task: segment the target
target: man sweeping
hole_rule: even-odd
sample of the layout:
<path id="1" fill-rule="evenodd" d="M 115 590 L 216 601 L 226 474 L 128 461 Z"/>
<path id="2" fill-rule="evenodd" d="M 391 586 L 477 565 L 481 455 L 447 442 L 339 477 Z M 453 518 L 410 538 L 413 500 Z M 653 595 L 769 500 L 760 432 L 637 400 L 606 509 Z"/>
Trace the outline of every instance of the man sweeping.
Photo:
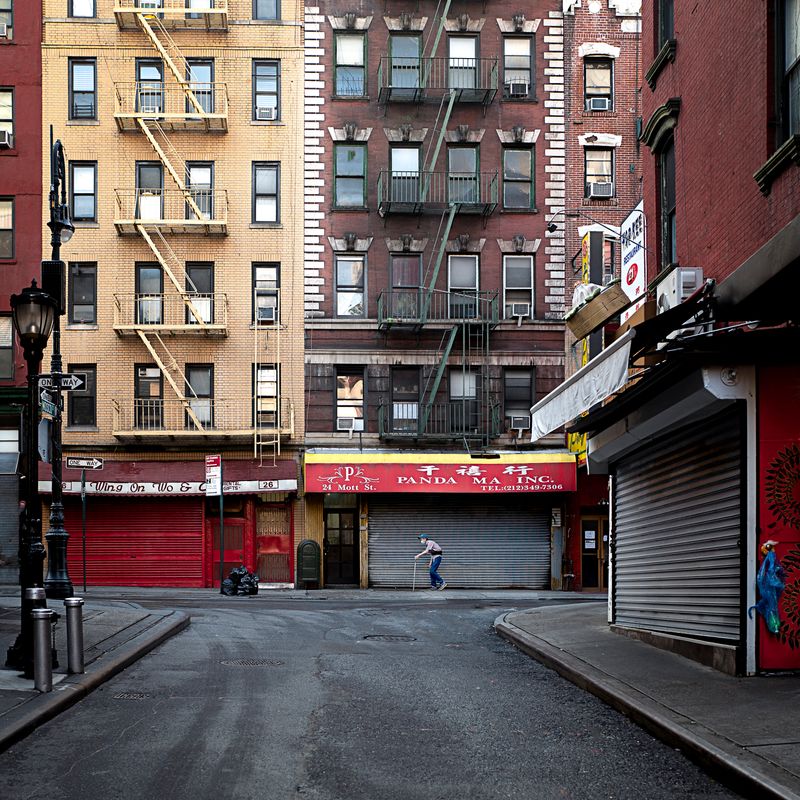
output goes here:
<path id="1" fill-rule="evenodd" d="M 427 554 L 431 557 L 429 572 L 430 574 L 431 590 L 442 590 L 448 585 L 437 572 L 442 560 L 443 550 L 435 541 L 429 538 L 427 534 L 421 533 L 418 537 L 425 549 L 413 558 L 417 559 Z"/>

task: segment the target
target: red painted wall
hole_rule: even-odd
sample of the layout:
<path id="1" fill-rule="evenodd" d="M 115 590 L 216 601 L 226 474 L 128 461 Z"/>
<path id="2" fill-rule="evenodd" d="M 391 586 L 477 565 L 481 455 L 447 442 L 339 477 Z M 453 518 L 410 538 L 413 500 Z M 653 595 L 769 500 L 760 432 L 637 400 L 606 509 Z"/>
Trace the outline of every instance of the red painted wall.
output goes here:
<path id="1" fill-rule="evenodd" d="M 685 266 L 702 266 L 705 277 L 724 278 L 800 212 L 800 170 L 793 164 L 777 178 L 769 195 L 763 196 L 753 176 L 774 151 L 770 97 L 771 69 L 768 9 L 772 5 L 761 0 L 739 0 L 734 13 L 727 3 L 675 3 L 675 35 L 677 49 L 674 63 L 667 63 L 658 76 L 655 91 L 642 81 L 643 122 L 670 97 L 681 97 L 681 106 L 675 133 L 678 261 Z M 657 177 L 654 159 L 644 147 L 645 208 L 648 221 L 648 247 L 660 247 L 657 219 Z M 653 3 L 643 3 L 643 58 L 646 72 L 655 58 Z M 651 258 L 648 270 L 650 280 L 657 274 L 657 265 Z"/>
<path id="2" fill-rule="evenodd" d="M 0 196 L 15 198 L 15 258 L 0 261 L 0 315 L 10 311 L 9 296 L 19 291 L 40 275 L 42 224 L 42 118 L 41 105 L 42 71 L 41 62 L 42 8 L 40 0 L 26 0 L 14 4 L 13 40 L 0 39 L 0 86 L 14 88 L 14 149 L 0 151 Z M 25 368 L 20 350 L 15 355 L 15 381 L 3 381 L 0 385 L 25 385 Z"/>

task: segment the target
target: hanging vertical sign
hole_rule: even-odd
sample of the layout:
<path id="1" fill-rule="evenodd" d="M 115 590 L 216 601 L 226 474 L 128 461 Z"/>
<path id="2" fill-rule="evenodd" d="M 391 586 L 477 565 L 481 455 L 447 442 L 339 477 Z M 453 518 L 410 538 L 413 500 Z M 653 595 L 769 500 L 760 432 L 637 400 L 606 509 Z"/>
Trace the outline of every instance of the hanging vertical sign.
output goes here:
<path id="1" fill-rule="evenodd" d="M 222 467 L 220 455 L 209 455 L 205 457 L 205 473 L 206 483 L 205 492 L 206 496 L 216 496 L 221 494 L 222 486 Z"/>
<path id="2" fill-rule="evenodd" d="M 642 200 L 638 205 L 634 208 L 622 224 L 620 229 L 621 251 L 621 284 L 624 291 L 630 300 L 641 299 L 621 314 L 621 322 L 628 320 L 644 303 L 644 296 L 646 289 L 646 268 L 645 219 Z"/>

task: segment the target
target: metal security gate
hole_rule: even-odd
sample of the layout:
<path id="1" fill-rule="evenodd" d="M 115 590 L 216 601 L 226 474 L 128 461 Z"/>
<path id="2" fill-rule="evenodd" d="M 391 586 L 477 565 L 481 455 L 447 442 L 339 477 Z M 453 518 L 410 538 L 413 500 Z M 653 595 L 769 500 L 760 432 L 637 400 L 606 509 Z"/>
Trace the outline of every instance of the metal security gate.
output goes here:
<path id="1" fill-rule="evenodd" d="M 95 585 L 203 587 L 203 498 L 117 498 L 88 496 L 86 550 L 87 584 Z M 72 497 L 65 502 L 66 527 L 70 535 L 68 543 L 68 568 L 73 585 L 78 586 L 82 579 L 81 512 L 80 500 Z"/>
<path id="2" fill-rule="evenodd" d="M 742 421 L 738 410 L 699 422 L 615 464 L 613 499 L 613 563 L 614 621 L 618 625 L 736 643 L 740 638 L 741 613 L 740 582 L 741 563 L 740 540 L 742 521 Z"/>
<path id="3" fill-rule="evenodd" d="M 450 587 L 499 588 L 503 587 L 550 588 L 550 515 L 546 510 L 519 508 L 520 498 L 472 498 L 466 495 L 407 495 L 402 497 L 382 496 L 368 497 L 369 582 L 374 587 L 412 587 L 414 555 L 422 550 L 416 537 L 419 532 L 426 532 L 443 547 L 444 554 L 442 574 Z M 427 559 L 420 559 L 417 568 L 417 588 L 428 585 Z"/>
<path id="4" fill-rule="evenodd" d="M 17 584 L 19 580 L 18 552 L 19 548 L 19 526 L 20 514 L 18 493 L 19 477 L 15 474 L 0 474 L 0 584 Z"/>

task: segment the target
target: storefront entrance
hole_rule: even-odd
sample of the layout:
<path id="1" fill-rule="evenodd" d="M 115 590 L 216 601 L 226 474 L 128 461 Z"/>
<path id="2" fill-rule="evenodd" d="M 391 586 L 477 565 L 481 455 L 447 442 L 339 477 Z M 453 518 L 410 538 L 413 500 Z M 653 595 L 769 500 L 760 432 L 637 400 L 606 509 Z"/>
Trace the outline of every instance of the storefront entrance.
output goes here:
<path id="1" fill-rule="evenodd" d="M 357 585 L 359 580 L 358 542 L 356 533 L 358 515 L 356 509 L 325 510 L 324 565 L 325 585 Z"/>
<path id="2" fill-rule="evenodd" d="M 594 516 L 588 517 L 584 516 L 581 520 L 581 565 L 582 585 L 583 589 L 606 590 L 608 582 L 608 564 L 607 557 L 608 535 L 608 521 L 607 517 Z"/>

